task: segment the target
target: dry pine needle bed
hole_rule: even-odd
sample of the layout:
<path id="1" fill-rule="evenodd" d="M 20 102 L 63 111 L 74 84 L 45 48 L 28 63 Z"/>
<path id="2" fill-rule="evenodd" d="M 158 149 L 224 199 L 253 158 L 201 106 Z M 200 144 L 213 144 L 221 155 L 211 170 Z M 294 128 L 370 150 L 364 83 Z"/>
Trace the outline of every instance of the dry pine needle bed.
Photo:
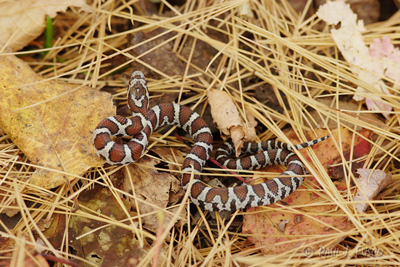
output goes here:
<path id="1" fill-rule="evenodd" d="M 378 2 L 370 1 L 359 6 L 338 1 L 321 4 L 316 1 L 152 1 L 55 1 L 25 1 L 0 3 L 0 145 L 0 266 L 176 266 L 357 265 L 399 265 L 399 222 L 399 123 L 400 53 L 399 48 L 400 14 L 395 7 L 385 19 L 378 11 Z M 144 76 L 147 81 L 149 107 L 160 105 L 178 119 L 186 111 L 187 122 L 174 122 L 198 136 L 196 120 L 185 107 L 198 113 L 210 128 L 214 141 L 212 152 L 205 136 L 194 140 L 177 126 L 161 127 L 149 136 L 147 149 L 139 148 L 143 155 L 131 164 L 110 147 L 105 149 L 107 164 L 95 151 L 93 137 L 105 133 L 95 128 L 104 118 L 117 115 L 118 121 L 109 121 L 108 126 L 122 128 L 127 117 L 135 121 L 128 133 L 140 123 L 139 117 L 129 110 L 127 97 L 145 92 Z M 271 150 L 268 155 L 290 164 L 288 168 L 277 164 L 256 170 L 238 170 L 222 168 L 215 160 L 222 157 L 217 148 L 231 137 L 233 157 L 243 158 L 239 150 L 247 142 L 255 143 L 275 139 L 293 146 L 329 135 L 327 139 L 307 148 L 296 146 L 294 152 Z M 268 182 L 268 192 L 284 195 L 292 189 L 297 189 L 287 197 L 269 197 L 274 204 L 248 207 L 258 197 L 260 185 L 283 173 L 278 182 Z M 130 137 L 115 137 L 108 144 L 120 147 L 126 159 Z M 224 198 L 219 192 L 229 192 L 229 205 L 216 207 Z M 245 210 L 238 205 L 240 196 L 251 197 Z M 200 169 L 192 164 L 204 159 L 209 152 L 212 159 L 201 163 Z M 257 162 L 244 158 L 240 164 L 255 166 Z M 213 201 L 208 200 L 207 190 L 217 194 Z M 204 183 L 221 189 L 204 189 Z M 184 178 L 184 191 L 180 179 L 182 173 Z M 107 163 L 125 163 L 123 167 Z M 307 172 L 299 172 L 303 164 Z"/>

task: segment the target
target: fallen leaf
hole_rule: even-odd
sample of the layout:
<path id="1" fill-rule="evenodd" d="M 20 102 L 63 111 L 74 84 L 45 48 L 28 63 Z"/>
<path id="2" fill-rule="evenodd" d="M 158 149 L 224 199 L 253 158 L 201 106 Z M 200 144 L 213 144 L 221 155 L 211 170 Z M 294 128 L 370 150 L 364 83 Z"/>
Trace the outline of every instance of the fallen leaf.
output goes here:
<path id="1" fill-rule="evenodd" d="M 135 238 L 132 231 L 112 224 L 107 227 L 103 227 L 107 223 L 102 221 L 105 217 L 113 220 L 120 221 L 127 219 L 127 214 L 125 213 L 113 194 L 106 189 L 96 185 L 94 189 L 85 191 L 79 195 L 79 204 L 83 209 L 88 208 L 93 212 L 101 213 L 102 220 L 91 219 L 80 215 L 72 215 L 69 221 L 69 226 L 68 236 L 69 238 L 68 245 L 74 248 L 77 256 L 84 258 L 90 262 L 97 266 L 136 266 L 128 264 L 132 262 L 139 262 L 148 253 L 149 247 L 146 242 L 144 247 L 140 247 L 139 241 Z M 121 200 L 127 210 L 129 210 L 130 203 L 122 198 Z M 77 238 L 86 233 L 96 229 L 97 230 L 78 239 Z"/>
<path id="2" fill-rule="evenodd" d="M 55 213 L 51 218 L 49 223 L 50 223 L 45 229 L 43 232 L 44 235 L 47 239 L 52 245 L 55 249 L 60 249 L 62 246 L 63 242 L 63 238 L 65 234 L 66 224 L 66 218 L 65 214 L 63 214 Z"/>
<path id="3" fill-rule="evenodd" d="M 171 147 L 153 147 L 151 151 L 155 153 L 163 160 L 169 162 L 168 165 L 168 169 L 173 170 L 179 170 L 183 163 L 185 157 L 183 153 L 179 150 Z"/>
<path id="4" fill-rule="evenodd" d="M 353 141 L 353 133 L 347 129 L 342 127 L 337 132 L 337 136 L 341 135 L 340 136 L 342 141 L 341 145 L 343 150 L 340 154 L 336 149 L 332 147 L 331 151 L 326 151 L 327 153 L 326 157 L 321 157 L 317 155 L 320 158 L 326 159 L 328 165 L 334 166 L 328 169 L 329 176 L 333 179 L 342 179 L 347 171 L 345 171 L 342 163 L 344 158 L 345 161 L 352 161 L 351 170 L 354 174 L 357 169 L 358 169 L 363 167 L 365 162 L 365 156 L 368 155 L 373 145 L 369 141 L 374 133 L 371 130 L 363 129 L 357 132 L 361 135 L 356 135 Z M 303 153 L 300 149 L 300 153 Z"/>
<path id="5" fill-rule="evenodd" d="M 5 213 L 8 217 L 12 217 L 19 213 L 20 210 L 17 204 L 16 203 L 16 199 L 10 199 L 6 196 L 9 196 L 10 193 L 6 193 L 8 192 L 4 190 L 0 190 L 0 200 L 3 204 L 3 208 L 0 211 L 0 213 Z"/>
<path id="6" fill-rule="evenodd" d="M 35 260 L 34 260 L 27 255 L 24 263 L 24 267 L 48 267 L 50 266 L 47 260 L 40 254 L 37 254 L 34 256 Z"/>
<path id="7" fill-rule="evenodd" d="M 96 155 L 93 147 L 92 134 L 97 125 L 102 119 L 115 114 L 111 94 L 98 91 L 85 86 L 75 87 L 69 84 L 52 81 L 47 81 L 40 77 L 23 61 L 12 55 L 0 55 L 0 80 L 2 84 L 0 88 L 0 127 L 21 150 L 32 163 L 43 167 L 37 169 L 29 179 L 30 183 L 46 188 L 54 188 L 75 177 L 69 175 L 82 175 L 85 171 L 94 166 L 100 166 L 105 163 Z"/>
<path id="8" fill-rule="evenodd" d="M 171 148 L 163 147 L 152 147 L 152 152 L 157 154 L 163 160 L 171 162 L 167 164 L 169 170 L 180 170 L 183 163 L 185 157 L 180 150 Z M 178 203 L 183 197 L 185 193 L 180 182 L 180 173 L 174 173 L 177 178 L 171 182 L 168 202 L 168 206 L 174 205 Z"/>
<path id="9" fill-rule="evenodd" d="M 337 100 L 335 104 L 338 110 L 343 110 L 347 112 L 353 111 L 358 113 L 357 114 L 361 119 L 365 119 L 373 122 L 379 124 L 377 125 L 382 125 L 382 120 L 379 115 L 371 113 L 359 112 L 360 110 L 365 112 L 366 108 L 361 108 L 357 103 L 353 101 L 349 101 Z M 327 128 L 336 129 L 338 125 L 337 121 L 328 118 L 325 120 L 323 120 L 317 111 L 315 109 L 309 113 L 317 125 L 326 125 Z M 349 121 L 341 120 L 340 124 L 348 127 L 357 131 L 361 131 L 362 127 L 353 123 Z M 318 102 L 329 107 L 332 103 L 333 98 L 325 97 L 327 98 L 322 98 L 318 100 Z"/>
<path id="10" fill-rule="evenodd" d="M 357 192 L 353 199 L 355 201 L 363 201 L 366 203 L 356 203 L 355 207 L 358 212 L 362 213 L 366 210 L 369 205 L 366 200 L 365 196 L 370 200 L 374 199 L 379 192 L 389 184 L 392 179 L 391 173 L 386 173 L 380 170 L 366 169 L 358 169 L 357 173 L 361 176 L 355 180 L 357 180 Z"/>
<path id="11" fill-rule="evenodd" d="M 199 74 L 199 69 L 203 69 L 210 68 L 213 72 L 218 69 L 220 58 L 214 56 L 219 52 L 208 43 L 189 36 L 184 37 L 180 52 L 176 53 L 176 43 L 182 36 L 178 33 L 169 31 L 161 27 L 150 31 L 140 31 L 135 33 L 128 40 L 130 46 L 135 57 L 145 62 L 146 66 L 137 61 L 132 62 L 133 69 L 137 69 L 142 71 L 147 78 L 153 77 L 158 80 L 165 78 L 162 74 L 172 77 L 182 76 L 186 73 L 186 77 Z M 220 34 L 220 30 L 226 27 L 227 26 L 221 25 L 216 21 L 211 21 L 208 23 L 219 30 L 208 29 L 207 34 L 211 38 L 225 43 L 228 41 L 226 35 Z M 150 107 L 160 103 L 173 102 L 179 94 L 163 90 L 162 97 L 154 97 L 150 99 Z M 162 16 L 175 16 L 175 13 L 169 12 L 165 12 Z M 211 82 L 209 75 L 203 75 L 202 78 Z M 190 86 L 188 78 L 185 82 L 185 87 Z M 180 90 L 182 87 L 176 87 L 169 90 Z M 191 64 L 186 63 L 182 58 L 190 62 Z M 195 81 L 199 78 L 193 78 Z M 211 66 L 207 66 L 211 62 Z"/>
<path id="12" fill-rule="evenodd" d="M 123 186 L 122 190 L 126 192 L 132 192 L 132 184 L 134 188 L 136 197 L 146 201 L 144 202 L 138 202 L 138 206 L 140 214 L 143 215 L 142 222 L 144 223 L 144 227 L 154 232 L 156 231 L 159 225 L 159 221 L 156 215 L 144 216 L 148 213 L 151 213 L 160 209 L 166 209 L 169 203 L 170 197 L 170 189 L 173 188 L 179 187 L 183 195 L 183 190 L 179 179 L 167 172 L 160 172 L 154 167 L 161 162 L 159 159 L 144 156 L 135 163 L 137 164 L 130 164 L 123 170 L 125 178 L 123 182 Z M 165 228 L 168 225 L 172 218 L 172 214 L 165 214 L 164 223 Z M 132 198 L 131 202 L 133 207 L 136 207 L 136 202 Z M 173 208 L 168 210 L 173 213 L 178 208 Z M 158 209 L 154 207 L 154 206 L 160 207 Z M 183 214 L 181 217 L 186 218 Z M 127 171 L 131 174 L 126 173 Z M 153 206 L 148 204 L 153 204 Z"/>
<path id="13" fill-rule="evenodd" d="M 16 240 L 13 238 L 6 237 L 2 235 L 1 237 L 0 235 L 0 251 L 4 252 L 3 253 L 2 256 L 5 257 L 11 257 L 13 248 L 15 248 L 16 244 Z M 0 258 L 0 266 L 10 266 L 8 265 L 4 265 L 4 263 Z"/>
<path id="14" fill-rule="evenodd" d="M 251 10 L 249 2 L 246 2 L 241 5 L 237 7 L 238 15 L 241 19 L 248 20 L 253 19 L 254 17 L 252 10 Z"/>
<path id="15" fill-rule="evenodd" d="M 67 1 L 57 0 L 48 1 L 46 0 L 22 0 L 20 1 L 4 1 L 0 2 L 0 43 L 7 43 L 8 47 L 15 51 L 20 50 L 36 38 L 42 34 L 46 26 L 45 19 L 47 15 L 53 18 L 56 16 L 57 12 L 65 12 L 69 6 L 80 7 L 87 11 L 91 11 L 91 7 L 87 5 L 85 0 L 71 0 Z"/>
<path id="16" fill-rule="evenodd" d="M 129 40 L 135 55 L 154 69 L 160 70 L 158 71 L 171 77 L 184 73 L 186 65 L 181 59 L 177 57 L 173 49 L 174 41 L 165 42 L 169 39 L 174 37 L 177 34 L 172 32 L 167 32 L 167 30 L 162 28 L 158 28 L 152 31 L 146 32 L 138 31 Z M 160 103 L 166 103 L 173 102 L 178 97 L 179 93 L 175 92 L 168 92 L 159 97 L 150 99 L 150 107 Z M 137 62 L 132 62 L 133 69 L 140 69 L 146 77 L 154 77 L 158 79 L 164 78 L 159 74 L 154 75 L 149 68 L 146 68 Z M 181 88 L 171 88 L 171 90 L 178 90 Z"/>
<path id="17" fill-rule="evenodd" d="M 237 158 L 241 153 L 240 149 L 245 141 L 251 142 L 256 136 L 254 127 L 257 125 L 255 119 L 251 117 L 253 115 L 248 114 L 249 123 L 247 126 L 243 121 L 232 99 L 226 92 L 219 90 L 212 89 L 207 91 L 207 95 L 209 103 L 211 108 L 211 112 L 213 119 L 217 126 L 220 132 L 221 136 L 224 140 L 231 137 L 234 145 Z"/>
<path id="18" fill-rule="evenodd" d="M 209 103 L 211 107 L 211 113 L 215 123 L 220 131 L 223 138 L 226 138 L 231 135 L 230 130 L 232 127 L 239 126 L 243 126 L 243 122 L 237 109 L 233 101 L 229 95 L 226 92 L 219 90 L 212 89 L 207 91 L 207 95 Z"/>
<path id="19" fill-rule="evenodd" d="M 249 142 L 259 142 L 259 140 L 256 131 L 257 122 L 254 115 L 249 111 L 250 110 L 245 109 L 246 113 L 246 118 L 248 123 L 246 129 L 246 141 Z"/>
<path id="20" fill-rule="evenodd" d="M 400 60 L 400 53 L 398 49 L 395 49 L 389 38 L 384 38 L 382 43 L 380 40 L 374 40 L 374 44 L 369 49 L 365 44 L 361 33 L 365 31 L 362 19 L 357 22 L 357 16 L 344 1 L 338 1 L 334 2 L 329 2 L 321 6 L 317 12 L 318 16 L 330 25 L 336 25 L 340 22 L 340 28 L 336 29 L 331 29 L 331 33 L 334 40 L 345 59 L 352 67 L 352 69 L 365 84 L 370 84 L 379 92 L 390 94 L 384 82 L 381 77 L 386 76 L 393 79 L 398 83 L 400 80 L 400 74 L 398 67 Z M 383 103 L 381 97 L 371 93 L 366 102 L 368 109 L 382 112 L 385 117 L 389 116 L 387 112 L 392 110 L 391 106 Z M 358 85 L 357 94 L 353 98 L 359 102 L 365 98 L 362 94 L 370 93 L 362 87 Z"/>
<path id="21" fill-rule="evenodd" d="M 44 259 L 42 255 L 37 253 L 38 248 L 26 243 L 26 237 L 24 236 L 18 238 L 16 243 L 16 239 L 0 236 L 0 249 L 1 253 L 0 262 L 0 267 L 17 266 L 15 259 L 17 258 L 22 261 L 18 266 L 31 267 L 49 267 L 48 262 Z"/>

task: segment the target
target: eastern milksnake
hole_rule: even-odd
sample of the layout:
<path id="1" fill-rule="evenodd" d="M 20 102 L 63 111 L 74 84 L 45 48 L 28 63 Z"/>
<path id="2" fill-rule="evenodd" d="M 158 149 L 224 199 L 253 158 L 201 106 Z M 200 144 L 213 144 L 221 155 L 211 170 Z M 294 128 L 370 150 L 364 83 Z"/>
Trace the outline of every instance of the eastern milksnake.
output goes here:
<path id="1" fill-rule="evenodd" d="M 132 119 L 119 116 L 108 117 L 100 122 L 93 134 L 93 140 L 96 153 L 108 163 L 114 165 L 127 165 L 136 161 L 145 153 L 149 137 L 152 132 L 165 125 L 176 125 L 189 133 L 194 140 L 194 144 L 183 163 L 181 181 L 184 191 L 188 188 L 193 164 L 195 174 L 190 194 L 191 201 L 205 210 L 214 211 L 233 210 L 272 204 L 285 198 L 297 189 L 304 180 L 305 166 L 293 151 L 292 147 L 285 143 L 273 140 L 257 143 L 245 143 L 242 149 L 242 153 L 259 153 L 237 160 L 232 160 L 227 157 L 235 151 L 230 141 L 222 145 L 216 152 L 216 158 L 219 163 L 231 169 L 244 170 L 251 170 L 258 169 L 267 165 L 277 164 L 287 166 L 287 170 L 277 177 L 267 182 L 255 185 L 247 185 L 225 188 L 213 188 L 202 183 L 199 173 L 211 155 L 213 139 L 211 132 L 204 120 L 196 113 L 187 107 L 172 103 L 166 103 L 158 105 L 149 110 L 149 96 L 146 82 L 143 73 L 139 71 L 135 71 L 130 79 L 127 93 L 128 105 L 132 112 Z M 134 136 L 127 144 L 118 144 L 111 140 L 111 135 L 120 136 Z M 294 146 L 298 150 L 315 144 L 330 137 L 326 136 L 318 139 Z"/>

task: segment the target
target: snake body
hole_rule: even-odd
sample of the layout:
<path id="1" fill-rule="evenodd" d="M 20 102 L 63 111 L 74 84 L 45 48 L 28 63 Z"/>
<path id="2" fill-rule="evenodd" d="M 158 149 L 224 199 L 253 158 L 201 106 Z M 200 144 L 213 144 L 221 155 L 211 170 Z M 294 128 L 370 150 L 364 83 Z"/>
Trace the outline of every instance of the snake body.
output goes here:
<path id="1" fill-rule="evenodd" d="M 210 156 L 213 148 L 213 139 L 210 129 L 200 116 L 187 107 L 172 103 L 165 103 L 157 105 L 149 110 L 149 97 L 146 80 L 142 72 L 135 70 L 130 80 L 127 93 L 128 105 L 132 112 L 132 119 L 119 116 L 108 117 L 100 122 L 93 134 L 93 140 L 96 153 L 108 163 L 114 165 L 127 165 L 136 161 L 142 156 L 146 149 L 150 135 L 161 126 L 168 125 L 175 125 L 186 131 L 194 140 L 194 144 L 184 160 L 182 170 L 181 182 L 184 190 L 188 188 L 193 167 L 195 173 L 189 195 L 193 203 L 206 210 L 213 211 L 231 211 L 264 205 L 269 205 L 285 198 L 293 192 L 302 184 L 306 170 L 304 165 L 296 154 L 292 152 L 294 147 L 285 143 L 273 140 L 257 143 L 245 143 L 242 149 L 242 153 L 251 153 L 256 154 L 244 158 L 235 160 L 229 159 L 229 155 L 234 154 L 234 148 L 231 142 L 224 143 L 216 152 L 216 158 L 219 163 L 231 169 L 244 170 L 251 170 L 258 169 L 267 165 L 277 164 L 287 166 L 287 170 L 277 177 L 267 182 L 255 185 L 247 185 L 224 188 L 214 188 L 202 183 L 200 176 L 203 167 Z M 318 139 L 294 146 L 298 150 L 318 143 L 330 137 L 326 136 Z M 110 139 L 114 136 L 134 136 L 127 144 L 119 144 Z"/>

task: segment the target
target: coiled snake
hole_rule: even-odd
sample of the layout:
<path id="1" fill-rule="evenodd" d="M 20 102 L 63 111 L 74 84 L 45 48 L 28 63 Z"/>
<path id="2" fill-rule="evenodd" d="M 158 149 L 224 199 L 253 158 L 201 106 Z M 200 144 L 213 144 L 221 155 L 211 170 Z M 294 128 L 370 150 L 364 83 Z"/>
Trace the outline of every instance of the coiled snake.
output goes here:
<path id="1" fill-rule="evenodd" d="M 216 160 L 221 164 L 231 169 L 244 170 L 251 170 L 258 169 L 267 165 L 277 164 L 287 166 L 287 170 L 277 177 L 267 182 L 255 185 L 247 185 L 224 188 L 214 188 L 207 185 L 202 182 L 199 174 L 210 156 L 213 146 L 213 139 L 210 129 L 200 116 L 187 107 L 172 103 L 166 103 L 157 105 L 149 110 L 149 95 L 145 78 L 142 72 L 134 71 L 130 79 L 127 93 L 128 105 L 132 112 L 132 119 L 119 116 L 108 117 L 100 122 L 93 134 L 93 140 L 96 153 L 108 163 L 115 165 L 127 165 L 136 161 L 144 154 L 148 143 L 149 136 L 160 127 L 167 125 L 175 125 L 186 131 L 194 140 L 193 146 L 183 162 L 181 181 L 184 190 L 187 190 L 191 176 L 192 164 L 195 173 L 190 193 L 191 201 L 205 210 L 214 211 L 231 211 L 264 205 L 272 204 L 287 197 L 301 185 L 304 179 L 305 167 L 290 145 L 273 140 L 257 143 L 245 143 L 242 149 L 242 153 L 251 153 L 256 154 L 237 160 L 229 159 L 229 155 L 235 152 L 233 146 L 229 141 L 222 145 L 216 152 Z M 120 136 L 134 136 L 127 144 L 118 144 L 111 139 L 111 135 Z M 321 138 L 301 144 L 295 146 L 298 150 L 315 144 L 330 137 L 326 136 Z"/>

